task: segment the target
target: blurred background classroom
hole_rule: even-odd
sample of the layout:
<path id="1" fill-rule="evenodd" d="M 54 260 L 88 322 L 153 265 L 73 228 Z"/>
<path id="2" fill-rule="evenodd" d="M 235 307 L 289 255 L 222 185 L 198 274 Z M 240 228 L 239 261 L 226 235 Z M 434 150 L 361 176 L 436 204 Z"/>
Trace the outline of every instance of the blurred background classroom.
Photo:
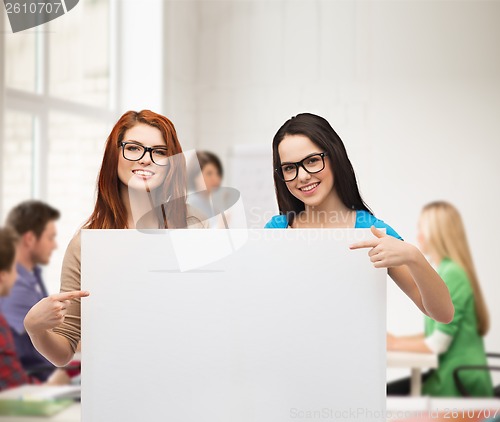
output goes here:
<path id="1" fill-rule="evenodd" d="M 452 202 L 461 212 L 491 317 L 491 330 L 485 339 L 486 351 L 500 351 L 500 306 L 500 277 L 496 264 L 500 227 L 490 213 L 500 208 L 499 181 L 500 135 L 500 1 L 434 1 L 238 0 L 194 1 L 130 0 L 83 0 L 63 17 L 38 28 L 12 34 L 4 8 L 0 21 L 0 222 L 14 205 L 29 198 L 42 199 L 61 211 L 57 249 L 43 275 L 50 293 L 58 291 L 62 257 L 68 241 L 93 210 L 95 184 L 105 141 L 116 119 L 127 110 L 151 109 L 169 117 L 175 125 L 184 149 L 210 150 L 220 156 L 224 165 L 224 185 L 237 188 L 242 194 L 249 227 L 260 228 L 277 211 L 272 176 L 271 141 L 277 129 L 291 116 L 306 110 L 326 117 L 344 141 L 356 172 L 364 198 L 376 214 L 391 224 L 408 241 L 416 244 L 417 222 L 421 206 L 438 198 Z M 393 283 L 388 283 L 387 329 L 395 335 L 422 331 L 422 315 Z M 388 369 L 388 380 L 408 373 L 402 369 Z M 494 374 L 495 384 L 500 383 L 500 375 Z"/>

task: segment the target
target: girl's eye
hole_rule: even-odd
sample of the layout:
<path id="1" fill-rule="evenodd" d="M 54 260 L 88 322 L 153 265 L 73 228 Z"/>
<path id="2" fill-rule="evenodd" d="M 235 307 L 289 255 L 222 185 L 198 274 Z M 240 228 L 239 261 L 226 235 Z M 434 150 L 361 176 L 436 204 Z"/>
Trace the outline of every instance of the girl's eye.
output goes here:
<path id="1" fill-rule="evenodd" d="M 312 157 L 307 160 L 306 164 L 314 164 L 318 162 L 319 161 L 318 157 Z"/>
<path id="2" fill-rule="evenodd" d="M 126 146 L 126 150 L 131 152 L 135 152 L 141 150 L 139 149 L 143 149 L 139 146 L 135 145 L 132 145 L 130 144 Z"/>
<path id="3" fill-rule="evenodd" d="M 162 157 L 166 157 L 167 155 L 167 149 L 161 148 L 162 149 L 157 149 L 153 150 L 153 152 L 154 154 Z"/>
<path id="4" fill-rule="evenodd" d="M 295 170 L 295 166 L 291 165 L 286 165 L 282 167 L 282 171 L 285 173 L 289 173 L 294 171 Z"/>

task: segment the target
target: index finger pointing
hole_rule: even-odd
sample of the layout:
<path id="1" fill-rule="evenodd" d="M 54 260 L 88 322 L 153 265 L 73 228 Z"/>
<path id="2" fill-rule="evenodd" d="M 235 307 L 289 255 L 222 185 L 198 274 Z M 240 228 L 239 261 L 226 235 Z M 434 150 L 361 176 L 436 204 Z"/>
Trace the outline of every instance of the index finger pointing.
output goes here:
<path id="1" fill-rule="evenodd" d="M 79 298 L 86 297 L 90 295 L 90 292 L 86 291 L 72 291 L 68 292 L 65 292 L 53 295 L 51 296 L 56 300 L 62 301 L 69 300 Z"/>
<path id="2" fill-rule="evenodd" d="M 367 248 L 372 248 L 378 245 L 378 239 L 373 239 L 371 240 L 363 241 L 355 243 L 349 246 L 349 247 L 352 251 L 354 249 Z"/>

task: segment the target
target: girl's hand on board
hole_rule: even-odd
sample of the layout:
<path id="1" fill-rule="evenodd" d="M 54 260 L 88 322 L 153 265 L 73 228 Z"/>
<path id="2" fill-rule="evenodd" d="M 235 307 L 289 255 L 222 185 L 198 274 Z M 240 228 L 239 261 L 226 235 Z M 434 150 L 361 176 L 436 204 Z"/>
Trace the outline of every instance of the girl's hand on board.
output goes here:
<path id="1" fill-rule="evenodd" d="M 356 243 L 350 246 L 351 250 L 366 248 L 370 248 L 368 255 L 375 268 L 386 268 L 395 267 L 407 264 L 413 260 L 417 249 L 412 245 L 394 237 L 386 234 L 372 226 L 371 229 L 376 238 Z"/>
<path id="2" fill-rule="evenodd" d="M 72 291 L 51 295 L 41 300 L 30 309 L 24 320 L 25 329 L 29 332 L 37 332 L 50 330 L 62 324 L 72 299 L 74 299 L 89 296 L 89 292 L 83 291 Z"/>

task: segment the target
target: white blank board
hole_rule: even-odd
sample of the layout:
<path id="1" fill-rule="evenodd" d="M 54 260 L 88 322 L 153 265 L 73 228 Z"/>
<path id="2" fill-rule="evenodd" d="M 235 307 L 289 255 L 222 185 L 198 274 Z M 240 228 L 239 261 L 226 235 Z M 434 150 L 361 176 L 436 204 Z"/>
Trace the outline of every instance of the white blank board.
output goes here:
<path id="1" fill-rule="evenodd" d="M 208 422 L 274 422 L 311 419 L 313 414 L 328 419 L 382 420 L 385 407 L 385 326 L 386 270 L 372 268 L 366 250 L 349 250 L 349 244 L 372 236 L 368 230 L 186 230 L 143 232 L 132 230 L 85 230 L 82 234 L 82 288 L 92 293 L 82 301 L 82 422 L 137 421 Z M 213 262 L 187 271 L 180 271 L 179 253 L 189 253 L 185 245 L 193 244 L 192 255 L 204 249 L 210 252 Z M 215 261 L 213 252 L 219 250 L 222 258 Z M 228 252 L 227 245 L 240 247 Z"/>

